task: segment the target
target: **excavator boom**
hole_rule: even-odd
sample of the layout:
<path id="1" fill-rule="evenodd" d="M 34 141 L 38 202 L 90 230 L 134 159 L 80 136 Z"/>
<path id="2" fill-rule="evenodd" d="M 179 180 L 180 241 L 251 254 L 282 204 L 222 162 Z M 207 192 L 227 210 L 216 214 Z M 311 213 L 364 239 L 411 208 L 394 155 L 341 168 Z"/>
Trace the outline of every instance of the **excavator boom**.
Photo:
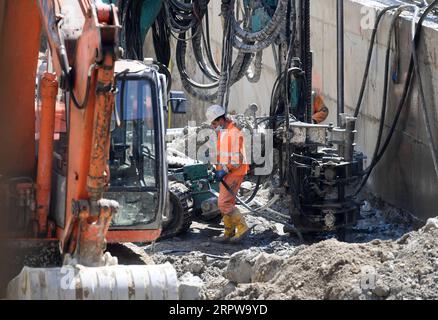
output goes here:
<path id="1" fill-rule="evenodd" d="M 177 279 L 173 267 L 155 268 L 132 266 L 117 266 L 117 259 L 105 252 L 108 235 L 112 233 L 112 241 L 153 241 L 159 237 L 161 229 L 161 216 L 167 195 L 166 166 L 157 166 L 156 183 L 149 191 L 149 195 L 157 194 L 157 211 L 143 228 L 126 228 L 122 226 L 110 231 L 111 222 L 119 207 L 117 199 L 104 199 L 110 187 L 110 165 L 111 132 L 117 88 L 115 65 L 121 55 L 119 40 L 120 25 L 116 6 L 97 0 L 22 0 L 18 1 L 0 0 L 0 72 L 9 78 L 0 89 L 1 97 L 0 118 L 6 125 L 1 127 L 1 144 L 6 148 L 0 160 L 0 191 L 1 218 L 7 217 L 8 237 L 42 241 L 57 240 L 65 261 L 63 268 L 45 269 L 26 269 L 9 285 L 9 296 L 17 298 L 48 298 L 74 296 L 84 299 L 92 297 L 80 296 L 78 292 L 87 292 L 102 283 L 102 275 L 114 280 L 122 277 L 135 278 L 133 284 L 126 280 L 116 288 L 107 288 L 111 293 L 98 291 L 93 297 L 107 297 L 148 298 L 146 287 L 162 282 L 161 278 Z M 145 77 L 153 75 L 149 80 L 158 84 L 146 100 L 154 102 L 154 127 L 160 134 L 155 134 L 156 158 L 165 164 L 163 108 L 165 102 L 158 92 L 164 82 L 151 67 L 145 67 Z M 35 100 L 35 82 L 41 30 L 47 39 L 48 48 L 46 69 L 41 75 Z M 60 285 L 65 277 L 65 267 L 72 268 L 71 281 L 77 285 L 73 288 L 67 287 L 52 288 L 56 296 L 41 293 L 47 282 Z M 63 130 L 57 133 L 56 120 L 61 96 L 62 116 L 65 123 Z M 173 293 L 168 296 L 175 299 L 177 280 L 163 287 L 152 290 L 166 292 L 170 288 Z M 24 215 L 25 221 L 21 225 L 9 219 Z M 23 286 L 31 290 L 24 293 L 16 294 Z M 133 294 L 133 285 L 141 294 Z M 76 291 L 76 295 L 68 295 L 68 290 Z M 52 185 L 58 179 L 62 184 Z M 136 119 L 134 123 L 141 123 L 141 119 Z M 123 78 L 125 70 L 118 77 Z M 36 109 L 38 114 L 36 127 Z M 90 275 L 96 279 L 91 281 Z"/>
<path id="2" fill-rule="evenodd" d="M 30 0 L 11 1 L 7 0 L 0 0 L 0 74 L 1 78 L 0 93 L 1 102 L 0 115 L 0 144 L 3 150 L 0 154 L 0 177 L 6 178 L 28 176 L 33 176 L 36 168 L 34 159 L 35 151 L 35 80 L 38 54 L 40 46 L 40 38 L 41 22 L 36 1 Z"/>

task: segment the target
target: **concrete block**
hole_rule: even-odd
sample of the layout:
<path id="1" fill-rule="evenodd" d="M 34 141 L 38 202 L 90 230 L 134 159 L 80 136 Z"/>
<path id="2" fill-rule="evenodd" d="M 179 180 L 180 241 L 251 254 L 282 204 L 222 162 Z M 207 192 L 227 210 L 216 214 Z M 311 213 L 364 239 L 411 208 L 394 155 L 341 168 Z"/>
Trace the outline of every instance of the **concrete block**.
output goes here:
<path id="1" fill-rule="evenodd" d="M 431 218 L 430 220 L 429 218 L 426 224 L 421 230 L 423 232 L 429 232 L 433 230 L 437 230 L 438 228 L 438 219 L 436 218 Z"/>
<path id="2" fill-rule="evenodd" d="M 199 300 L 202 298 L 201 294 L 204 283 L 199 277 L 195 276 L 189 272 L 183 275 L 179 280 L 179 300 Z"/>
<path id="3" fill-rule="evenodd" d="M 285 263 L 285 258 L 275 255 L 265 253 L 261 253 L 256 259 L 253 269 L 251 280 L 253 283 L 258 282 L 267 282 L 273 279 L 279 271 L 281 267 Z"/>
<path id="4" fill-rule="evenodd" d="M 260 252 L 251 250 L 246 250 L 235 253 L 231 256 L 230 260 L 224 275 L 227 279 L 234 283 L 240 284 L 251 283 L 252 269 L 258 256 Z"/>

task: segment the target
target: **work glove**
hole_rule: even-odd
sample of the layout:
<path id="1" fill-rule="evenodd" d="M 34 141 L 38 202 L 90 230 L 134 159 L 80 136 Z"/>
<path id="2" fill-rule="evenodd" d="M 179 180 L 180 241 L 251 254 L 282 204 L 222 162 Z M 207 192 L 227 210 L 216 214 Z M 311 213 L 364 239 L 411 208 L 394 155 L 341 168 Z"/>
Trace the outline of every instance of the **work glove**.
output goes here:
<path id="1" fill-rule="evenodd" d="M 225 177 L 228 173 L 227 171 L 223 170 L 219 170 L 215 172 L 215 179 L 217 182 L 221 182 Z"/>

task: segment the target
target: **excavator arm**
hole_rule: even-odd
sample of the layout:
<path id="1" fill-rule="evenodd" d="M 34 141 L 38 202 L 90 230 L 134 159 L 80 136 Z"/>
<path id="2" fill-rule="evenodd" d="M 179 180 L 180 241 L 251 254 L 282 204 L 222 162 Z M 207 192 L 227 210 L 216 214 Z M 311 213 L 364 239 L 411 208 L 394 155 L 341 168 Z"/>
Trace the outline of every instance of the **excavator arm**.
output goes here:
<path id="1" fill-rule="evenodd" d="M 2 101 L 0 110 L 2 122 L 2 155 L 0 173 L 2 180 L 17 181 L 17 177 L 26 178 L 17 188 L 24 194 L 35 194 L 35 200 L 30 195 L 27 200 L 31 218 L 31 237 L 43 239 L 52 237 L 52 229 L 48 220 L 51 197 L 51 175 L 53 159 L 53 145 L 56 99 L 59 87 L 66 97 L 65 108 L 67 143 L 66 161 L 67 165 L 64 227 L 56 226 L 56 238 L 60 240 L 62 252 L 72 254 L 82 265 L 100 265 L 105 245 L 105 236 L 113 214 L 117 208 L 117 202 L 103 200 L 103 194 L 109 178 L 108 163 L 111 119 L 114 103 L 114 69 L 119 50 L 118 39 L 120 27 L 116 7 L 99 1 L 81 0 L 0 1 L 0 21 L 1 25 L 0 48 L 1 74 L 10 76 L 6 81 L 2 81 L 1 92 Z M 50 70 L 43 74 L 39 87 L 41 104 L 39 132 L 35 131 L 35 80 L 42 25 L 50 50 L 49 60 Z M 2 215 L 7 215 L 10 209 L 3 206 L 2 200 Z M 21 233 L 22 237 L 30 237 L 25 233 Z"/>
<path id="2" fill-rule="evenodd" d="M 176 273 L 172 266 L 119 266 L 115 258 L 105 252 L 107 241 L 153 241 L 159 237 L 161 230 L 161 217 L 167 206 L 167 169 L 165 157 L 163 108 L 167 103 L 164 93 L 165 83 L 154 66 L 141 63 L 141 72 L 128 69 L 115 72 L 116 62 L 120 58 L 119 39 L 120 26 L 116 6 L 97 0 L 0 0 L 0 73 L 5 76 L 0 91 L 2 100 L 0 108 L 2 124 L 0 141 L 5 149 L 0 160 L 0 217 L 4 217 L 8 240 L 36 243 L 57 242 L 64 256 L 64 266 L 52 268 L 26 268 L 8 284 L 8 297 L 22 299 L 93 299 L 97 298 L 132 299 L 176 299 L 178 295 Z M 155 147 L 159 170 L 155 169 L 155 183 L 146 191 L 150 201 L 147 209 L 157 208 L 155 215 L 148 216 L 139 224 L 130 226 L 111 224 L 119 205 L 116 200 L 103 199 L 111 193 L 117 201 L 119 191 L 111 189 L 110 164 L 111 131 L 114 124 L 113 114 L 118 82 L 127 86 L 145 83 L 143 87 L 152 89 L 150 93 L 139 93 L 142 98 L 153 111 L 143 111 L 153 119 L 154 140 L 150 141 Z M 37 96 L 35 91 L 37 63 L 42 29 L 48 44 L 47 65 L 38 82 Z M 61 128 L 56 126 L 60 110 L 63 121 Z M 66 277 L 73 286 L 62 286 Z M 140 115 L 135 121 L 142 124 L 144 119 Z M 55 289 L 47 285 L 62 284 Z M 124 102 L 122 93 L 118 99 Z M 143 187 L 138 192 L 143 196 Z M 16 222 L 23 217 L 23 223 Z M 143 113 L 139 107 L 138 115 Z"/>
<path id="3" fill-rule="evenodd" d="M 33 177 L 35 170 L 35 163 L 34 159 L 35 151 L 35 118 L 34 114 L 35 82 L 38 52 L 39 53 L 41 24 L 36 1 L 28 0 L 15 1 L 5 0 L 0 0 L 0 113 L 0 145 L 2 149 L 0 153 L 0 178 L 7 179 L 14 177 Z M 0 210 L 3 215 L 3 210 Z"/>
<path id="4" fill-rule="evenodd" d="M 68 93 L 68 100 L 66 105 L 68 138 L 66 210 L 65 215 L 65 228 L 57 230 L 63 252 L 73 255 L 81 264 L 95 266 L 100 264 L 105 248 L 105 238 L 112 216 L 118 206 L 116 202 L 102 199 L 109 173 L 107 168 L 109 149 L 110 126 L 114 103 L 114 68 L 117 57 L 119 25 L 116 6 L 85 0 L 39 0 L 39 6 L 44 28 L 48 39 L 54 68 L 62 89 Z M 47 225 L 48 207 L 46 212 L 39 214 L 39 234 L 43 234 L 47 231 L 40 229 Z M 48 157 L 41 169 L 47 165 L 53 155 L 40 153 L 39 157 Z M 42 188 L 38 180 L 37 199 L 39 190 L 51 190 L 47 187 Z M 40 145 L 39 151 L 51 150 Z M 42 129 L 46 119 L 42 118 Z M 46 197 L 45 204 L 50 201 Z"/>

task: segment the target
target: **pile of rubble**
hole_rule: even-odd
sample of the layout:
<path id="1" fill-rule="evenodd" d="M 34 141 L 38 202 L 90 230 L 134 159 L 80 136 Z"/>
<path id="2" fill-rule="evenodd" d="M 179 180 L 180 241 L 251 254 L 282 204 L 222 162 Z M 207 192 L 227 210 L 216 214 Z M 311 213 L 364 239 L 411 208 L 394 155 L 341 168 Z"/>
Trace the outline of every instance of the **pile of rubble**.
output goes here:
<path id="1" fill-rule="evenodd" d="M 396 240 L 376 240 L 366 243 L 345 243 L 332 239 L 313 244 L 301 245 L 278 233 L 269 240 L 265 238 L 265 245 L 251 242 L 252 246 L 232 253 L 232 247 L 214 248 L 218 252 L 225 248 L 223 255 L 209 254 L 205 243 L 198 247 L 199 251 L 183 251 L 172 254 L 164 251 L 158 252 L 152 256 L 156 263 L 171 262 L 176 269 L 188 299 L 240 299 L 244 300 L 261 299 L 366 299 L 370 300 L 385 299 L 438 299 L 438 219 L 430 219 L 424 227 L 419 230 L 408 233 Z M 267 232 L 266 228 L 259 236 Z M 178 248 L 178 243 L 173 245 Z M 184 243 L 184 239 L 179 240 Z"/>
<path id="2" fill-rule="evenodd" d="M 241 284 L 225 298 L 230 299 L 388 299 L 438 299 L 438 219 L 430 219 L 424 227 L 418 231 L 409 233 L 395 241 L 385 241 L 377 240 L 364 244 L 351 244 L 330 240 L 306 247 L 297 248 L 292 256 L 287 258 L 276 255 L 260 255 L 256 257 L 249 255 L 237 256 L 232 258 L 225 274 L 231 274 L 230 280 L 236 281 L 234 273 L 234 264 L 247 263 L 251 268 L 251 281 L 244 281 L 248 284 Z"/>

